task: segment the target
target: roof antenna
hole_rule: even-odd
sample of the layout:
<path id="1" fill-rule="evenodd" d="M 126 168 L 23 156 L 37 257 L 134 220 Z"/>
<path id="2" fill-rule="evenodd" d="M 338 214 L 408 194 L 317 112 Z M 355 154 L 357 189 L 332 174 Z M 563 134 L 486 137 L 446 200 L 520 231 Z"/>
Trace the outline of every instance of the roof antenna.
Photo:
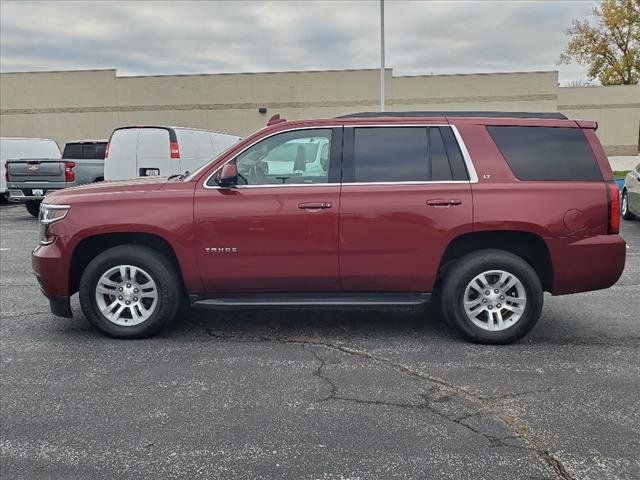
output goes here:
<path id="1" fill-rule="evenodd" d="M 267 127 L 268 126 L 288 121 L 286 119 L 282 118 L 280 118 L 280 114 L 276 114 L 272 116 L 267 123 Z"/>

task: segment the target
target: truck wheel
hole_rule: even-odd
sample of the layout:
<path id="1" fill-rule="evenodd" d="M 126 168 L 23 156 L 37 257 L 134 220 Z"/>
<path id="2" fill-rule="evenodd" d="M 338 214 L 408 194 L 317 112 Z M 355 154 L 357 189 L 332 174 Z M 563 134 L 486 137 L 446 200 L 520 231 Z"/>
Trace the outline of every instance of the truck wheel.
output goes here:
<path id="1" fill-rule="evenodd" d="M 635 215 L 629 211 L 628 204 L 628 194 L 626 189 L 624 189 L 622 194 L 621 203 L 621 211 L 623 219 L 628 220 L 633 220 L 635 217 Z"/>
<path id="2" fill-rule="evenodd" d="M 447 322 L 471 341 L 489 344 L 504 344 L 513 342 L 523 337 L 534 327 L 540 316 L 543 303 L 543 291 L 539 277 L 530 265 L 520 257 L 505 251 L 486 249 L 463 256 L 450 270 L 444 280 L 442 290 L 442 309 Z"/>
<path id="3" fill-rule="evenodd" d="M 30 200 L 25 202 L 25 206 L 28 212 L 33 216 L 37 218 L 39 216 L 39 212 L 41 201 L 39 200 Z"/>
<path id="4" fill-rule="evenodd" d="M 134 245 L 122 245 L 111 248 L 100 254 L 91 261 L 82 274 L 79 287 L 80 303 L 85 316 L 94 327 L 111 337 L 122 338 L 142 338 L 151 336 L 159 332 L 173 320 L 181 303 L 182 292 L 179 280 L 179 273 L 166 257 L 151 248 Z"/>

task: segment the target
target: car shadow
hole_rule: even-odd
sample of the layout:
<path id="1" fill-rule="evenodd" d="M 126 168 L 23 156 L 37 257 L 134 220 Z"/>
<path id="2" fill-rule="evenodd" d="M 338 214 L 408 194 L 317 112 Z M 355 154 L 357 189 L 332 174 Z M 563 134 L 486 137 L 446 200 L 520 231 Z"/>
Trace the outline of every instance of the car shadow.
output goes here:
<path id="1" fill-rule="evenodd" d="M 456 338 L 447 327 L 443 318 L 426 307 L 369 309 L 355 308 L 249 308 L 232 310 L 220 309 L 192 309 L 168 328 L 164 335 L 170 337 L 182 335 L 194 330 L 199 330 L 217 339 L 240 340 L 278 339 L 333 338 L 348 339 L 404 337 L 424 337 L 449 340 Z"/>

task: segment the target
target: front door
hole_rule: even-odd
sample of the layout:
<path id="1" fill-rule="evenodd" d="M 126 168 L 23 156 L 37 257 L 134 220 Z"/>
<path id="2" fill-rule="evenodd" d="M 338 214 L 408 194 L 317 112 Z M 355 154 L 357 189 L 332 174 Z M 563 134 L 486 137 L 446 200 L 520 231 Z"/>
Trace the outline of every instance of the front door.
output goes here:
<path id="1" fill-rule="evenodd" d="M 431 292 L 443 253 L 452 237 L 470 231 L 472 223 L 472 196 L 467 169 L 451 126 L 413 126 L 409 127 L 374 127 L 344 128 L 344 181 L 341 195 L 340 250 L 341 279 L 344 291 L 351 292 L 366 291 Z"/>
<path id="2" fill-rule="evenodd" d="M 195 214 L 197 254 L 201 276 L 207 292 L 319 292 L 339 290 L 338 251 L 338 234 L 340 187 L 337 177 L 341 153 L 341 129 L 306 129 L 282 132 L 261 140 L 239 154 L 231 163 L 236 163 L 239 175 L 237 187 L 223 188 L 216 183 L 216 175 L 212 176 L 204 187 L 198 187 L 195 198 Z"/>

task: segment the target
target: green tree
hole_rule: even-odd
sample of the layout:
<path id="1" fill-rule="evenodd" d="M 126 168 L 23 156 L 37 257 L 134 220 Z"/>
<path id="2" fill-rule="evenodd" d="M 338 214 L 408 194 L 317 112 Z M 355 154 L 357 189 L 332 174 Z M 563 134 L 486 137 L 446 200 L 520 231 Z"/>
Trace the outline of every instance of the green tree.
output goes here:
<path id="1" fill-rule="evenodd" d="M 602 85 L 637 84 L 640 79 L 640 0 L 603 0 L 599 7 L 594 7 L 593 12 L 596 21 L 592 24 L 585 20 L 574 19 L 565 33 L 571 37 L 560 57 L 559 63 L 569 63 L 573 61 L 588 66 L 587 75 L 591 80 L 598 79 Z"/>

